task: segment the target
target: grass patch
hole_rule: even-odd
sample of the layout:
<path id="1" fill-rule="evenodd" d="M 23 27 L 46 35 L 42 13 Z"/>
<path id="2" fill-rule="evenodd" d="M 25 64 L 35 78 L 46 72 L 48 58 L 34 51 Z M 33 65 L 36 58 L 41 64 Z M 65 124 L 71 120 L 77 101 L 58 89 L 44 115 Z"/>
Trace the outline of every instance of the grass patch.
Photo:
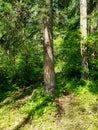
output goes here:
<path id="1" fill-rule="evenodd" d="M 83 80 L 79 81 L 76 79 L 71 80 L 73 81 L 68 82 L 63 81 L 63 77 L 62 80 L 61 86 L 59 80 L 58 81 L 58 89 L 56 92 L 56 97 L 55 99 L 48 94 L 44 95 L 43 85 L 30 86 L 26 88 L 17 89 L 12 92 L 8 91 L 10 92 L 4 93 L 5 97 L 0 103 L 0 129 L 3 130 L 32 130 L 78 130 L 97 130 L 98 126 L 98 94 L 91 90 L 92 87 L 94 91 L 95 86 L 94 82 L 88 81 L 90 82 L 81 81 Z M 60 78 L 62 77 L 57 77 Z"/>

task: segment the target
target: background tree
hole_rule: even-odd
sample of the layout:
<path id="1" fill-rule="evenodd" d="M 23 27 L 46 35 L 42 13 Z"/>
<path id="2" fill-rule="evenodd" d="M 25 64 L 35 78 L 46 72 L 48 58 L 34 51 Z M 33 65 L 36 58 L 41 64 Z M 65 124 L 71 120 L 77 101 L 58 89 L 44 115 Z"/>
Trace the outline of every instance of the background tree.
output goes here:
<path id="1" fill-rule="evenodd" d="M 87 50 L 87 1 L 85 0 L 80 0 L 80 25 L 81 39 L 81 57 L 82 71 L 82 78 L 86 80 L 90 79 L 89 78 L 88 65 Z"/>
<path id="2" fill-rule="evenodd" d="M 95 80 L 97 76 L 97 70 L 98 70 L 97 66 L 98 60 L 97 62 L 98 56 L 98 52 L 97 54 L 98 50 L 97 42 L 98 40 L 97 41 L 98 30 L 97 32 L 98 28 L 98 19 L 97 21 L 98 13 L 98 4 L 97 0 L 89 0 L 88 3 L 88 25 L 89 31 L 88 29 L 89 33 L 88 38 L 89 47 L 88 45 L 89 59 L 89 65 L 91 78 L 95 78 L 93 79 Z"/>

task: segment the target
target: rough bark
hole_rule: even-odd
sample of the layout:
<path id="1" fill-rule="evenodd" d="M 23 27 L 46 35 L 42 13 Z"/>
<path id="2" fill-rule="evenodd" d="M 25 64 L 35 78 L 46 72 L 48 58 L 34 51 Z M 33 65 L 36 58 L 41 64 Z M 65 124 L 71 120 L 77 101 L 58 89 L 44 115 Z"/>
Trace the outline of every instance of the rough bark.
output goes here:
<path id="1" fill-rule="evenodd" d="M 89 78 L 89 76 L 88 69 L 89 71 L 88 66 L 87 51 L 87 39 L 86 41 L 87 37 L 87 1 L 85 0 L 80 0 L 80 25 L 81 39 L 81 57 L 82 71 L 82 77 L 83 79 L 88 80 Z"/>
<path id="2" fill-rule="evenodd" d="M 56 86 L 55 79 L 54 63 L 53 50 L 53 26 L 52 11 L 52 0 L 45 0 L 46 4 L 45 7 L 46 5 L 46 10 L 47 10 L 45 15 L 43 19 L 43 27 L 44 43 L 44 87 L 45 93 L 49 93 L 53 94 Z"/>

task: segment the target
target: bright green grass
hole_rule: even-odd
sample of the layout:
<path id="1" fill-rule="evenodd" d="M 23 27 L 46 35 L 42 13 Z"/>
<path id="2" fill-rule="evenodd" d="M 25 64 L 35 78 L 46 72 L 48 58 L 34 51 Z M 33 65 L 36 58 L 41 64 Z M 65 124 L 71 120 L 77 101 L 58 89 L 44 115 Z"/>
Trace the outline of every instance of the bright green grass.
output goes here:
<path id="1" fill-rule="evenodd" d="M 34 90 L 33 86 L 29 87 L 24 91 L 21 89 L 16 90 L 16 91 L 4 93 L 5 94 L 5 98 L 0 98 L 2 99 L 0 103 L 0 130 L 97 130 L 98 128 L 98 94 L 91 91 L 90 89 L 91 85 L 94 89 L 94 83 L 90 82 L 86 82 L 86 83 L 81 85 L 81 82 L 75 83 L 76 81 L 75 80 L 65 84 L 65 87 L 64 85 L 62 90 L 59 85 L 57 94 L 60 93 L 59 96 L 59 103 L 62 104 L 62 112 L 60 115 L 58 112 L 59 109 L 56 103 L 53 98 L 49 95 L 44 95 L 43 92 L 43 86 L 41 85 L 35 89 Z M 69 92 L 70 90 L 70 95 L 63 95 L 62 92 L 66 88 Z M 56 99 L 58 99 L 57 96 Z"/>

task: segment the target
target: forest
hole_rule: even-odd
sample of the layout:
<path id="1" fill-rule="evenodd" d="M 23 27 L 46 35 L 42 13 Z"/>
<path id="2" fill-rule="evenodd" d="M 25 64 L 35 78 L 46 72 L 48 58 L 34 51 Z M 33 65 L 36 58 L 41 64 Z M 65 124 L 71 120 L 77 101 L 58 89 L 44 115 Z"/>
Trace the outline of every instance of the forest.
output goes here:
<path id="1" fill-rule="evenodd" d="M 0 0 L 0 130 L 98 130 L 98 62 L 98 0 Z"/>

